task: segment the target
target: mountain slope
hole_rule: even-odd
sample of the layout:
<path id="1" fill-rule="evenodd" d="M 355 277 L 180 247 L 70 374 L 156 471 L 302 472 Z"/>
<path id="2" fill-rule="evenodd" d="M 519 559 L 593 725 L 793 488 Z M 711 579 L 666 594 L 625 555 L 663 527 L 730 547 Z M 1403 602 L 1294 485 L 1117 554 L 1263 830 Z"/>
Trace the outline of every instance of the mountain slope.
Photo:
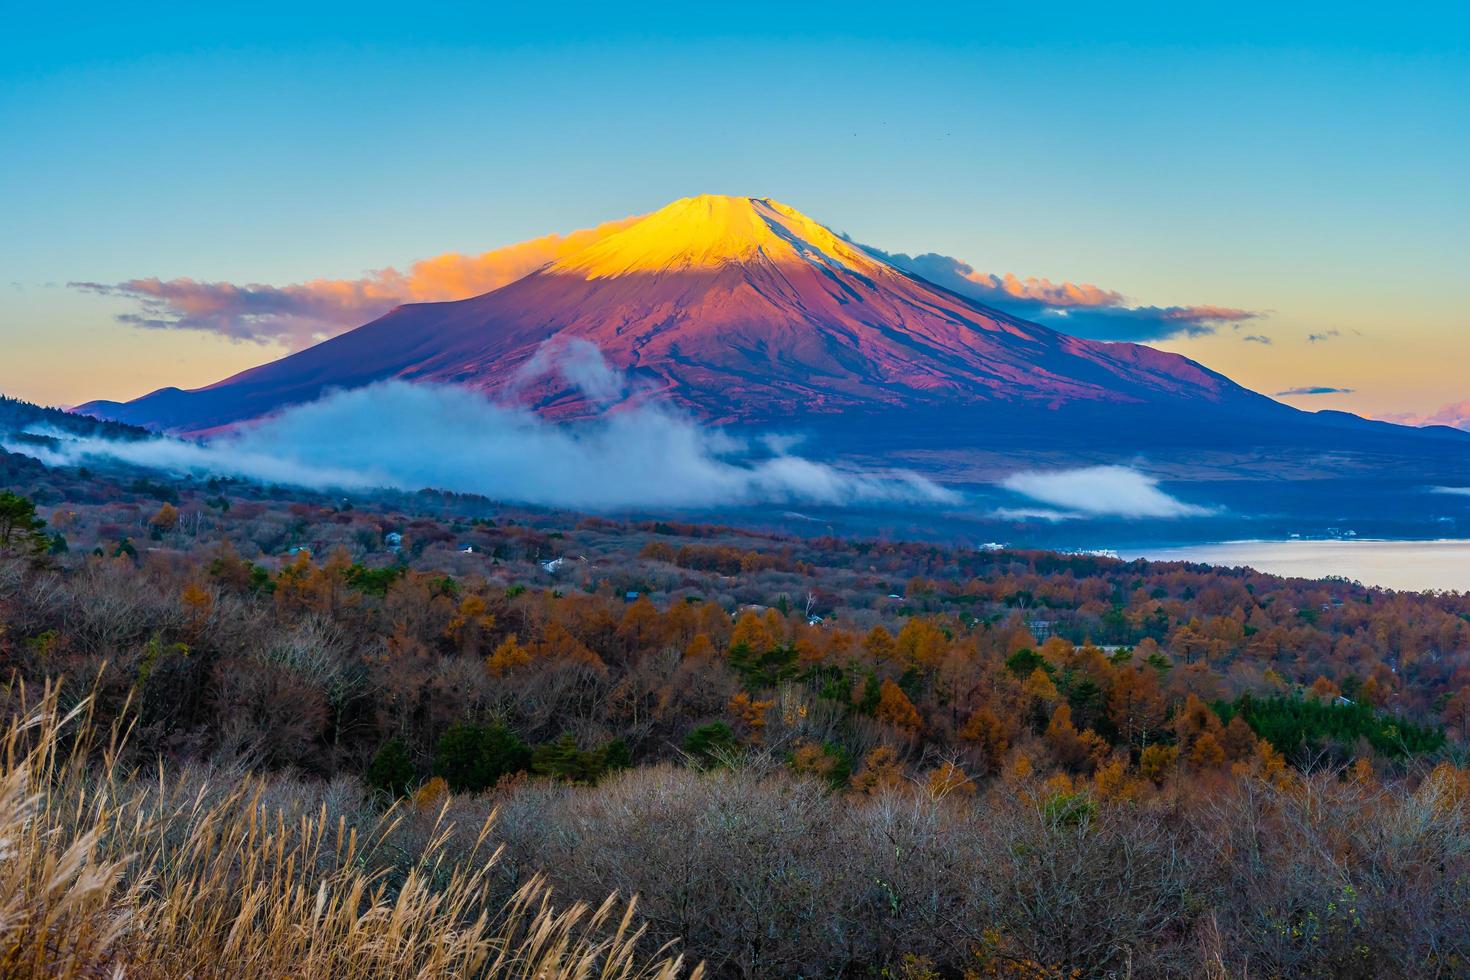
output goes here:
<path id="1" fill-rule="evenodd" d="M 585 339 L 630 377 L 629 399 L 666 398 L 710 421 L 761 424 L 842 413 L 988 405 L 1050 409 L 1076 404 L 1105 406 L 1186 405 L 1250 412 L 1290 411 L 1185 358 L 1140 346 L 1079 340 L 980 305 L 906 273 L 870 255 L 793 209 L 768 199 L 708 196 L 680 200 L 638 221 L 612 229 L 579 250 L 500 289 L 463 301 L 408 305 L 319 345 L 198 390 L 163 389 L 126 404 L 93 402 L 82 411 L 176 432 L 203 432 L 257 417 L 337 388 L 356 387 L 387 378 L 468 385 L 500 398 L 526 403 L 553 418 L 577 418 L 597 409 L 552 367 L 558 345 Z"/>

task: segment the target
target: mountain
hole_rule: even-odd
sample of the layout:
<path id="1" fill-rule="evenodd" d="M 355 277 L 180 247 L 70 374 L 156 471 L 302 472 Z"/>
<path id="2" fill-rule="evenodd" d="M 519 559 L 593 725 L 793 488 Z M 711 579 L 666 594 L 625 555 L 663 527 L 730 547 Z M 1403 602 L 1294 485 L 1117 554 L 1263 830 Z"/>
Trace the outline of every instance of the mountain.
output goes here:
<path id="1" fill-rule="evenodd" d="M 1261 398 L 1184 358 L 1129 344 L 1106 344 L 1075 339 L 987 308 L 900 271 L 783 204 L 764 199 L 706 196 L 680 200 L 500 289 L 463 301 L 405 305 L 354 331 L 197 391 L 163 390 L 122 406 L 94 402 L 82 410 L 179 432 L 216 428 L 316 397 L 328 387 L 353 387 L 385 378 L 457 383 L 527 400 L 554 417 L 573 417 L 590 410 L 576 389 L 553 374 L 527 379 L 522 370 L 547 340 L 579 338 L 594 343 L 646 399 L 660 392 L 711 421 L 762 421 L 877 406 L 1020 400 L 1047 403 L 1094 401 L 1126 403 L 1182 398 L 1212 402 L 1253 401 Z"/>
<path id="2" fill-rule="evenodd" d="M 333 388 L 355 388 L 385 379 L 461 384 L 562 420 L 584 417 L 604 409 L 554 365 L 581 341 L 592 344 L 629 379 L 621 401 L 666 399 L 713 423 L 817 430 L 837 449 L 947 450 L 984 445 L 1092 449 L 1111 443 L 1137 452 L 1159 443 L 1188 448 L 1229 448 L 1253 441 L 1320 449 L 1323 443 L 1394 440 L 1411 431 L 1343 416 L 1305 414 L 1245 388 L 1189 359 L 1139 345 L 1081 340 L 1000 312 L 898 269 L 786 205 L 764 198 L 705 196 L 681 199 L 641 219 L 611 225 L 572 252 L 501 288 L 463 301 L 403 305 L 370 323 L 300 352 L 191 392 L 169 387 L 124 404 L 94 401 L 78 411 L 176 433 L 207 433 L 315 399 Z"/>

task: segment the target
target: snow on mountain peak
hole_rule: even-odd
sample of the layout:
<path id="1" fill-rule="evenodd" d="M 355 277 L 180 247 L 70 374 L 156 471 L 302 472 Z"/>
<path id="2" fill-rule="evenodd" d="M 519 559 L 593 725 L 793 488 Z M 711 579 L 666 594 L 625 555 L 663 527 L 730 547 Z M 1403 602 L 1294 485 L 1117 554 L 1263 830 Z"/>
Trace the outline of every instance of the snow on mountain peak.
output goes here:
<path id="1" fill-rule="evenodd" d="M 714 269 L 724 266 L 764 262 L 780 265 L 803 263 L 870 275 L 883 268 L 882 264 L 818 223 L 790 207 L 770 199 L 719 195 L 701 195 L 676 201 L 548 267 L 547 273 L 573 275 L 589 280 L 627 275 Z"/>

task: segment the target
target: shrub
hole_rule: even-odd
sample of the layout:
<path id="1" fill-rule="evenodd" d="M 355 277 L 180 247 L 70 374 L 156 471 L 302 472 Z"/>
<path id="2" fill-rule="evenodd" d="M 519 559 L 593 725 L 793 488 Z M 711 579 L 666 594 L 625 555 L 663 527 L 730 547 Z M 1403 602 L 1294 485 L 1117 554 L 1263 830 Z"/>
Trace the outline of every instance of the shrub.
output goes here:
<path id="1" fill-rule="evenodd" d="M 723 722 L 715 722 L 694 728 L 683 740 L 683 750 L 699 765 L 708 765 L 713 764 L 735 749 L 737 743 L 734 733 L 730 726 Z"/>
<path id="2" fill-rule="evenodd" d="M 12 552 L 40 554 L 48 544 L 43 532 L 46 522 L 37 516 L 35 504 L 30 500 L 7 490 L 0 491 L 0 554 Z"/>
<path id="3" fill-rule="evenodd" d="M 372 789 L 391 798 L 401 797 L 407 794 L 415 779 L 415 772 L 406 744 L 400 739 L 395 737 L 387 741 L 374 756 L 364 776 L 365 783 Z"/>
<path id="4" fill-rule="evenodd" d="M 614 739 L 594 749 L 581 750 L 573 734 L 565 733 L 555 741 L 537 747 L 532 755 L 531 768 L 535 773 L 571 782 L 589 784 L 597 782 L 603 775 L 612 770 L 626 768 L 631 762 L 630 752 L 622 739 Z"/>
<path id="5" fill-rule="evenodd" d="M 454 792 L 478 792 L 493 786 L 504 776 L 526 770 L 531 760 L 530 750 L 516 735 L 501 725 L 478 726 L 466 724 L 456 724 L 437 741 L 433 773 L 444 778 Z"/>

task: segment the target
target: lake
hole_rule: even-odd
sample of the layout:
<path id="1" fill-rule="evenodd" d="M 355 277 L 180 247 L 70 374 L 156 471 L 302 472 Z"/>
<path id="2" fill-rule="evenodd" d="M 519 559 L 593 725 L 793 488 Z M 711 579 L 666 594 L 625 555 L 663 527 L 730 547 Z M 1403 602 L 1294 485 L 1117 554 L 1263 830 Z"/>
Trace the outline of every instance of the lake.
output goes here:
<path id="1" fill-rule="evenodd" d="M 1418 541 L 1338 540 L 1237 541 L 1168 548 L 1139 549 L 1120 551 L 1121 557 L 1199 562 L 1225 566 L 1248 566 L 1270 574 L 1310 578 L 1341 576 L 1371 585 L 1400 590 L 1445 590 L 1470 591 L 1470 539 Z"/>

